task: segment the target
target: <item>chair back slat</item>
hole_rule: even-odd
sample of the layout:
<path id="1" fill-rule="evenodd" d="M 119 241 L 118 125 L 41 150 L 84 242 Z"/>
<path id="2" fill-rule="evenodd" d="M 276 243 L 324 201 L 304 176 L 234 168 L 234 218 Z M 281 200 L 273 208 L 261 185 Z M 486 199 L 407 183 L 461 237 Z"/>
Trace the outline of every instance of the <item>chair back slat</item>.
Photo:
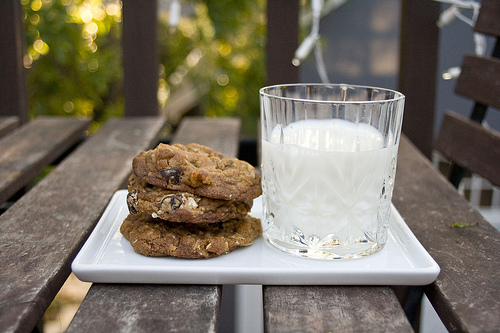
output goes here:
<path id="1" fill-rule="evenodd" d="M 483 0 L 481 3 L 481 9 L 477 18 L 474 29 L 475 32 L 481 33 L 492 36 L 500 36 L 500 20 L 498 19 L 500 16 L 500 1 L 496 0 Z"/>
<path id="2" fill-rule="evenodd" d="M 500 59 L 496 58 L 475 56 L 476 55 L 468 55 L 464 57 L 461 68 L 461 73 L 457 80 L 455 88 L 455 93 L 480 103 L 500 109 Z"/>
<path id="3" fill-rule="evenodd" d="M 485 128 L 480 124 L 456 113 L 449 111 L 445 113 L 439 133 L 435 143 L 435 149 L 454 162 L 470 171 L 479 175 L 487 179 L 496 186 L 500 186 L 500 133 L 494 130 Z"/>
<path id="4" fill-rule="evenodd" d="M 500 67 L 500 0 L 483 0 L 481 6 L 478 17 L 475 23 L 474 31 L 496 37 L 496 42 L 490 57 L 470 55 L 464 57 L 461 67 L 461 72 L 455 86 L 455 93 L 472 100 L 474 104 L 469 117 L 469 121 L 474 122 L 480 127 L 490 107 L 500 109 Z M 488 152 L 484 146 L 476 147 L 475 145 L 483 142 L 475 138 L 468 138 L 468 126 L 461 129 L 453 128 L 443 129 L 434 146 L 440 150 L 444 149 L 443 137 L 447 131 L 453 134 L 446 142 L 450 145 L 448 156 L 452 163 L 449 170 L 448 180 L 457 188 L 466 174 L 466 169 L 474 173 L 476 164 L 480 166 L 482 162 L 474 160 L 475 153 L 481 152 L 488 162 Z M 494 183 L 497 176 L 489 174 L 485 175 L 480 172 L 476 172 Z M 458 152 L 454 155 L 449 154 L 453 147 L 458 147 Z M 450 121 L 446 115 L 442 126 L 447 126 Z M 473 164 L 463 160 L 469 158 L 473 160 Z M 456 144 L 460 138 L 462 144 L 458 146 Z M 468 152 L 472 152 L 472 157 L 467 156 Z M 475 147 L 480 149 L 476 152 Z"/>

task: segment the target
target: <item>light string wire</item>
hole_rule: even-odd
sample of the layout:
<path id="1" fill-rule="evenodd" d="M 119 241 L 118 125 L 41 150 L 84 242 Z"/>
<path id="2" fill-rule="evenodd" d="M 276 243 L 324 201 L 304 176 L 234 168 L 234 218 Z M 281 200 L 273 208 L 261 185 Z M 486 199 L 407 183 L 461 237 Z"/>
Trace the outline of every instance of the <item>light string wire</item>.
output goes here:
<path id="1" fill-rule="evenodd" d="M 437 26 L 441 29 L 448 25 L 456 18 L 470 26 L 474 27 L 481 5 L 479 2 L 468 0 L 434 0 L 438 2 L 450 4 L 448 8 L 441 13 L 437 23 Z M 483 56 L 486 50 L 486 39 L 484 34 L 474 32 L 473 36 L 475 47 L 475 51 L 476 55 Z M 459 76 L 461 71 L 460 67 L 457 66 L 448 68 L 442 75 L 443 79 L 448 80 L 455 79 Z M 469 18 L 460 11 L 464 9 L 472 11 L 472 18 Z"/>
<path id="2" fill-rule="evenodd" d="M 314 48 L 314 52 L 316 63 L 316 68 L 322 82 L 325 83 L 330 83 L 322 53 L 322 49 L 319 36 L 319 29 L 321 14 L 324 4 L 324 0 L 311 0 L 312 18 L 312 27 L 310 33 L 302 42 L 295 52 L 292 62 L 293 66 L 299 66 L 309 55 Z"/>

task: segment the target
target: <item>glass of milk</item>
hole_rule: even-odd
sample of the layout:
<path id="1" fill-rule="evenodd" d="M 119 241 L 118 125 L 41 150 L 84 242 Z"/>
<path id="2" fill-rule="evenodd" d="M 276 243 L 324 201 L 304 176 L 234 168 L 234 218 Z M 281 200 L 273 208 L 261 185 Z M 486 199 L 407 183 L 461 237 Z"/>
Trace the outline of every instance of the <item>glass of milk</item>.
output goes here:
<path id="1" fill-rule="evenodd" d="M 389 89 L 341 84 L 292 84 L 266 87 L 260 89 L 261 111 L 263 211 L 264 236 L 270 244 L 288 253 L 299 256 L 318 259 L 348 259 L 371 255 L 381 250 L 386 244 L 390 211 L 405 98 L 401 93 Z"/>

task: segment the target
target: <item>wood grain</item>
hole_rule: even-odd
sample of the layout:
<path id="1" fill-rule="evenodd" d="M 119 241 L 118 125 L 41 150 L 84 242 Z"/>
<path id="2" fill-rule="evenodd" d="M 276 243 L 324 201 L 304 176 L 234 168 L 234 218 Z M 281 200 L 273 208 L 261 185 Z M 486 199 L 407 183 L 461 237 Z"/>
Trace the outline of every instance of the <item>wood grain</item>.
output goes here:
<path id="1" fill-rule="evenodd" d="M 266 286 L 264 290 L 264 315 L 266 332 L 396 332 L 413 332 L 411 327 L 396 297 L 390 288 L 368 286 L 360 287 L 338 286 Z"/>
<path id="2" fill-rule="evenodd" d="M 234 118 L 211 118 L 189 117 L 185 117 L 179 126 L 172 140 L 173 142 L 182 144 L 195 143 L 206 145 L 228 157 L 237 157 L 239 144 L 239 134 L 241 126 L 241 120 Z"/>
<path id="3" fill-rule="evenodd" d="M 496 332 L 500 326 L 500 280 L 497 275 L 500 270 L 500 233 L 490 224 L 459 195 L 455 189 L 404 136 L 399 151 L 393 202 L 405 221 L 422 244 L 441 267 L 441 272 L 436 281 L 424 290 L 445 325 L 450 331 L 475 332 Z M 467 226 L 461 228 L 457 225 Z"/>
<path id="4" fill-rule="evenodd" d="M 5 332 L 24 332 L 32 330 L 70 273 L 70 263 L 95 225 L 113 194 L 131 173 L 131 160 L 139 151 L 150 147 L 158 141 L 164 121 L 156 118 L 146 118 L 111 119 L 93 136 L 86 141 L 46 177 L 0 216 L 0 261 L 2 265 L 0 272 L 0 326 Z"/>
<path id="5" fill-rule="evenodd" d="M 76 317 L 72 322 L 67 332 L 189 332 L 217 332 L 217 321 L 221 290 L 221 286 L 177 285 L 145 285 L 109 284 L 94 284 L 88 294 Z"/>
<path id="6" fill-rule="evenodd" d="M 448 159 L 456 163 L 462 167 L 485 178 L 495 185 L 500 187 L 500 133 L 491 129 L 487 129 L 476 122 L 452 112 L 446 112 L 440 130 L 435 143 L 435 149 L 440 152 Z"/>
<path id="7" fill-rule="evenodd" d="M 500 59 L 495 58 L 481 57 L 473 55 L 466 55 L 463 60 L 461 67 L 461 73 L 457 80 L 455 88 L 455 93 L 485 105 L 491 106 L 500 109 L 500 80 L 498 79 L 500 76 Z"/>
<path id="8" fill-rule="evenodd" d="M 82 138 L 90 123 L 90 120 L 83 120 L 71 117 L 40 117 L 23 126 L 10 135 L 5 137 L 0 140 L 0 205 L 4 202 L 11 196 L 31 181 L 43 168 L 51 163 Z"/>

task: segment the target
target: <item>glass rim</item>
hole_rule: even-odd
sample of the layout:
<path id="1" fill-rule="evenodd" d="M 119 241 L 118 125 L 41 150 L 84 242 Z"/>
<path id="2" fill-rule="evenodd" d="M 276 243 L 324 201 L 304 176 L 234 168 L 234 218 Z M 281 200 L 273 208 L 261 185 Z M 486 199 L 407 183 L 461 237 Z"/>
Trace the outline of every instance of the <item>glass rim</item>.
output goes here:
<path id="1" fill-rule="evenodd" d="M 259 89 L 260 96 L 265 96 L 269 98 L 274 98 L 284 100 L 289 100 L 319 103 L 324 103 L 363 104 L 380 103 L 403 100 L 405 99 L 405 95 L 400 92 L 393 89 L 379 87 L 366 85 L 347 84 L 343 83 L 336 84 L 332 83 L 295 83 L 291 84 L 279 84 L 266 86 Z M 306 87 L 326 87 L 324 88 L 344 87 L 378 90 L 382 92 L 390 92 L 394 93 L 394 98 L 389 98 L 377 100 L 361 100 L 357 101 L 353 100 L 321 100 L 305 98 L 279 96 L 271 94 L 268 91 L 275 88 L 296 87 L 301 87 L 299 86 Z"/>

